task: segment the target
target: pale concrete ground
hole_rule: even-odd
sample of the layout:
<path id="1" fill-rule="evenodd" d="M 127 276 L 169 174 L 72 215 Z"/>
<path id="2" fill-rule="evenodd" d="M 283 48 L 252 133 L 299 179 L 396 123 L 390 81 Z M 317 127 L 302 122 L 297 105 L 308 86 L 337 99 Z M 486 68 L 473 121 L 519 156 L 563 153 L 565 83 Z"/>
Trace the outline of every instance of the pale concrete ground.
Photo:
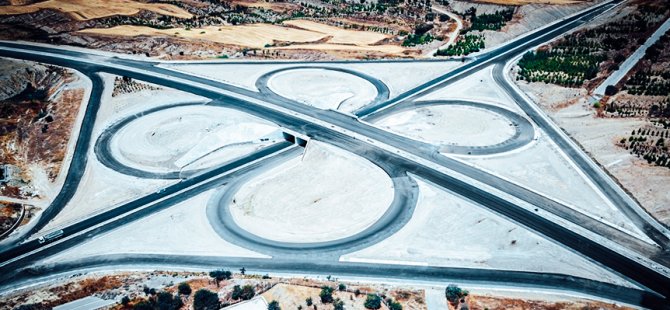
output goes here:
<path id="1" fill-rule="evenodd" d="M 144 170 L 162 172 L 183 169 L 189 170 L 191 164 L 195 164 L 202 169 L 208 166 L 197 163 L 206 155 L 218 150 L 215 160 L 206 161 L 211 165 L 227 161 L 271 143 L 270 139 L 262 143 L 261 138 L 272 135 L 274 140 L 280 139 L 282 135 L 272 134 L 278 132 L 278 126 L 264 120 L 233 109 L 211 106 L 185 106 L 172 108 L 150 114 L 135 120 L 122 127 L 111 140 L 112 153 L 122 164 Z"/>
<path id="2" fill-rule="evenodd" d="M 120 204 L 154 192 L 158 189 L 177 182 L 173 180 L 163 180 L 143 179 L 121 174 L 106 167 L 98 161 L 92 147 L 89 151 L 89 159 L 79 189 L 60 214 L 49 223 L 42 231 L 48 231 L 69 223 L 75 222 L 98 212 L 108 210 Z M 105 89 L 101 101 L 101 105 L 93 131 L 93 136 L 95 140 L 103 130 L 113 123 L 125 117 L 159 106 L 185 102 L 203 101 L 204 98 L 170 89 L 152 90 L 146 90 L 131 94 L 126 94 L 111 98 L 115 76 L 104 74 Z M 194 167 L 203 167 L 213 163 L 206 157 L 200 162 L 200 166 L 194 165 Z M 132 135 L 127 137 L 129 141 L 140 140 Z M 224 119 L 228 114 L 220 115 Z M 189 134 L 184 128 L 184 135 Z"/>
<path id="3" fill-rule="evenodd" d="M 554 143 L 548 140 L 543 132 L 538 132 L 538 140 L 521 149 L 491 156 L 461 156 L 457 158 L 537 192 L 561 201 L 578 211 L 599 219 L 601 218 L 606 222 L 644 240 L 649 239 L 635 227 L 629 223 L 628 219 L 599 192 L 590 181 L 577 170 Z M 463 99 L 488 103 L 508 108 L 521 114 L 526 115 L 507 94 L 499 87 L 495 83 L 491 74 L 492 66 L 469 77 L 452 84 L 422 98 L 420 100 Z M 581 95 L 580 91 L 549 86 L 541 94 L 548 99 L 555 100 L 550 104 L 556 104 Z M 471 127 L 479 123 L 472 119 L 468 119 L 473 123 L 466 126 Z M 475 143 L 469 139 L 468 143 Z M 462 121 L 467 125 L 467 120 Z"/>
<path id="4" fill-rule="evenodd" d="M 648 237 L 635 226 L 631 224 L 628 218 L 602 196 L 590 185 L 570 162 L 557 151 L 558 147 L 543 134 L 537 141 L 522 150 L 488 157 L 461 157 L 460 159 L 481 168 L 492 172 L 512 181 L 539 191 L 553 200 L 559 201 L 593 218 L 617 228 L 641 239 L 649 241 Z"/>
<path id="5" fill-rule="evenodd" d="M 222 309 L 229 310 L 267 310 L 268 306 L 268 303 L 263 296 L 258 296 L 250 300 L 241 302 L 224 308 Z"/>
<path id="6" fill-rule="evenodd" d="M 528 271 L 546 273 L 558 273 L 576 276 L 628 286 L 633 286 L 621 278 L 568 249 L 464 199 L 418 179 L 420 194 L 416 209 L 409 223 L 396 233 L 382 242 L 365 249 L 342 256 L 340 260 L 380 262 L 404 264 L 493 269 Z"/>
<path id="7" fill-rule="evenodd" d="M 510 121 L 498 114 L 485 110 L 473 107 L 449 105 L 445 106 L 427 106 L 390 115 L 376 122 L 381 127 L 411 138 L 438 145 L 452 145 L 487 146 L 503 142 L 513 136 L 515 131 Z"/>
<path id="8" fill-rule="evenodd" d="M 357 76 L 342 72 L 320 69 L 297 69 L 277 73 L 268 80 L 268 85 L 271 90 L 283 97 L 291 99 L 301 103 L 323 109 L 341 110 L 345 112 L 352 112 L 370 103 L 376 97 L 377 92 L 373 84 Z"/>
<path id="9" fill-rule="evenodd" d="M 140 220 L 127 224 L 107 233 L 97 236 L 93 239 L 71 249 L 62 252 L 45 260 L 44 263 L 51 263 L 75 260 L 98 255 L 124 254 L 128 253 L 137 254 L 190 255 L 266 258 L 266 256 L 232 244 L 220 238 L 211 226 L 206 214 L 207 202 L 215 190 L 210 190 L 159 212 L 150 215 Z"/>
<path id="10" fill-rule="evenodd" d="M 406 62 L 384 63 L 358 63 L 336 64 L 319 63 L 318 66 L 352 69 L 378 78 L 388 86 L 392 97 L 446 73 L 462 65 L 462 62 L 430 62 L 412 63 Z M 236 64 L 232 62 L 227 64 L 195 65 L 197 64 L 180 65 L 168 63 L 159 66 L 196 75 L 256 91 L 255 83 L 258 78 L 267 72 L 286 67 L 297 66 L 282 64 L 263 65 L 251 64 Z"/>
<path id="11" fill-rule="evenodd" d="M 448 310 L 449 308 L 445 295 L 445 289 L 430 288 L 426 288 L 425 290 L 427 310 Z"/>
<path id="12" fill-rule="evenodd" d="M 525 115 L 520 108 L 501 88 L 496 86 L 492 76 L 492 70 L 493 66 L 488 67 L 480 70 L 466 78 L 455 82 L 425 96 L 420 98 L 420 100 L 460 99 L 493 104 L 507 108 L 513 111 Z"/>
<path id="13" fill-rule="evenodd" d="M 333 240 L 353 235 L 369 227 L 383 215 L 393 200 L 394 192 L 391 179 L 383 170 L 370 162 L 351 153 L 321 142 L 310 141 L 302 157 L 293 159 L 253 179 L 242 187 L 235 195 L 234 201 L 231 205 L 231 211 L 234 221 L 245 230 L 267 239 L 288 242 L 315 242 Z"/>

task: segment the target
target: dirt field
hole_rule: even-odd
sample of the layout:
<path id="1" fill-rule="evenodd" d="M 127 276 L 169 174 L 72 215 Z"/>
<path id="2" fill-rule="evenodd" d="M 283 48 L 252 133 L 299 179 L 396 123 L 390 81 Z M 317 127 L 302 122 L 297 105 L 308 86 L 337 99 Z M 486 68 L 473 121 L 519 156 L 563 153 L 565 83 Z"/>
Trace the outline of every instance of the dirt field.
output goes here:
<path id="1" fill-rule="evenodd" d="M 129 0 L 50 0 L 45 1 L 23 6 L 18 5 L 4 6 L 0 9 L 0 15 L 8 15 L 32 13 L 42 9 L 53 9 L 68 13 L 77 20 L 88 20 L 117 15 L 133 15 L 139 13 L 140 10 L 148 10 L 163 15 L 167 15 L 182 18 L 190 18 L 193 16 L 186 11 L 173 5 L 156 3 L 145 3 Z"/>
<path id="2" fill-rule="evenodd" d="M 269 50 L 307 50 L 330 51 L 367 52 L 397 55 L 402 55 L 406 50 L 398 45 L 373 45 L 389 36 L 374 32 L 347 30 L 314 22 L 302 20 L 284 22 L 290 27 L 285 27 L 269 24 L 257 24 L 219 27 L 213 26 L 196 29 L 173 28 L 169 29 L 155 29 L 150 27 L 125 25 L 108 28 L 98 28 L 82 30 L 78 33 L 87 34 L 95 34 L 115 36 L 167 36 L 188 39 L 194 39 L 250 48 L 268 48 L 272 45 L 280 45 Z"/>
<path id="3" fill-rule="evenodd" d="M 339 44 L 372 45 L 391 36 L 375 32 L 362 31 L 348 30 L 315 22 L 307 20 L 291 20 L 289 21 L 285 21 L 283 24 L 315 32 L 326 34 L 333 37 L 327 41 L 330 43 Z"/>

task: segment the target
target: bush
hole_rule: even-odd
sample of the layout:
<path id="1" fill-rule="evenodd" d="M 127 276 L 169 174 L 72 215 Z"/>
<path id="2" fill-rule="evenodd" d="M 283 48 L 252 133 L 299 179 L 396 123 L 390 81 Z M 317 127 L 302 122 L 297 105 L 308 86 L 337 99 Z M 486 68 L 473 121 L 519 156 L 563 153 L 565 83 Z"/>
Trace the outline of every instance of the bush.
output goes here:
<path id="1" fill-rule="evenodd" d="M 206 289 L 201 289 L 196 292 L 194 296 L 194 300 L 193 304 L 194 310 L 216 310 L 220 309 L 220 302 L 217 294 L 210 291 Z"/>
<path id="2" fill-rule="evenodd" d="M 388 304 L 388 306 L 389 310 L 402 310 L 403 308 L 401 304 L 399 302 L 395 301 L 390 301 Z"/>
<path id="3" fill-rule="evenodd" d="M 345 291 L 346 289 L 346 285 L 342 283 L 341 282 L 338 286 L 338 290 L 341 291 Z"/>
<path id="4" fill-rule="evenodd" d="M 185 282 L 180 284 L 179 283 L 178 290 L 179 294 L 183 295 L 187 295 L 187 296 L 191 294 L 192 290 L 189 284 Z"/>
<path id="5" fill-rule="evenodd" d="M 336 310 L 344 310 L 344 302 L 338 298 L 334 300 L 333 305 L 334 305 L 333 309 Z"/>
<path id="6" fill-rule="evenodd" d="M 167 292 L 158 292 L 156 300 L 156 308 L 162 310 L 176 310 L 180 309 L 183 305 L 181 298 L 177 296 L 173 296 L 173 295 Z"/>
<path id="7" fill-rule="evenodd" d="M 233 292 L 231 297 L 236 300 L 240 299 L 244 300 L 248 300 L 254 297 L 255 296 L 255 292 L 254 288 L 250 285 L 246 285 L 243 287 L 238 286 L 240 285 L 235 285 L 233 288 Z"/>
<path id="8" fill-rule="evenodd" d="M 227 280 L 231 278 L 232 277 L 232 273 L 230 271 L 224 270 L 214 270 L 216 271 L 211 271 L 209 274 L 209 276 L 217 280 L 217 283 L 223 280 Z"/>
<path id="9" fill-rule="evenodd" d="M 321 291 L 319 295 L 322 303 L 332 303 L 333 301 L 332 292 L 333 294 L 333 288 L 332 288 L 328 286 L 323 286 Z"/>
<path id="10" fill-rule="evenodd" d="M 618 88 L 617 87 L 612 85 L 608 85 L 605 90 L 605 95 L 609 96 L 613 96 L 614 95 L 618 92 Z"/>
<path id="11" fill-rule="evenodd" d="M 281 307 L 280 307 L 278 302 L 274 300 L 268 304 L 268 310 L 281 310 Z"/>
<path id="12" fill-rule="evenodd" d="M 458 286 L 453 284 L 449 284 L 446 289 L 445 291 L 445 295 L 448 301 L 452 302 L 450 303 L 455 303 L 459 301 L 459 299 L 468 295 L 468 291 L 467 290 L 463 290 L 459 287 Z"/>
<path id="13" fill-rule="evenodd" d="M 312 298 L 310 297 L 309 297 L 304 301 L 306 301 L 306 305 L 308 306 L 312 306 L 313 302 Z"/>
<path id="14" fill-rule="evenodd" d="M 368 294 L 366 300 L 364 304 L 365 308 L 370 309 L 377 309 L 381 308 L 381 302 L 382 300 L 380 296 L 372 294 Z"/>
<path id="15" fill-rule="evenodd" d="M 125 306 L 126 306 L 130 303 L 130 299 L 129 296 L 124 296 L 121 301 L 121 304 Z"/>

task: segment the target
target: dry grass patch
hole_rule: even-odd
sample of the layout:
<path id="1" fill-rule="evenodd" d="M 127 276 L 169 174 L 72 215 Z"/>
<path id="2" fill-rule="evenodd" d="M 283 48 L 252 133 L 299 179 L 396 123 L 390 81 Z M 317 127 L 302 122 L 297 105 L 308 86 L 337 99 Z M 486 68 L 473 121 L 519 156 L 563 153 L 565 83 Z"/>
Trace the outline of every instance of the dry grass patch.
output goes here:
<path id="1" fill-rule="evenodd" d="M 139 13 L 140 10 L 148 10 L 163 15 L 167 15 L 182 18 L 190 18 L 193 16 L 186 11 L 171 4 L 153 3 L 144 3 L 131 0 L 47 0 L 47 1 L 24 5 L 13 5 L 0 7 L 0 15 L 10 15 L 32 13 L 42 9 L 52 9 L 61 11 L 69 14 L 76 19 L 81 21 L 117 15 L 133 15 Z M 16 4 L 21 2 L 12 2 Z"/>
<path id="2" fill-rule="evenodd" d="M 142 26 L 134 26 L 126 25 L 102 29 L 87 29 L 80 31 L 80 33 L 123 36 L 168 36 L 191 39 L 197 39 L 226 44 L 255 48 L 262 48 L 267 44 L 272 44 L 276 42 L 295 42 L 302 43 L 320 41 L 327 35 L 310 31 L 267 24 L 250 24 L 252 25 L 228 26 L 220 26 L 222 27 L 211 26 L 203 28 L 187 30 L 183 28 L 162 29 L 158 29 Z"/>
<path id="3" fill-rule="evenodd" d="M 348 30 L 328 25 L 307 20 L 291 20 L 283 22 L 285 23 L 283 24 L 295 27 L 332 36 L 327 42 L 329 43 L 338 44 L 368 45 L 375 44 L 390 37 L 389 35 L 367 31 L 362 31 Z"/>

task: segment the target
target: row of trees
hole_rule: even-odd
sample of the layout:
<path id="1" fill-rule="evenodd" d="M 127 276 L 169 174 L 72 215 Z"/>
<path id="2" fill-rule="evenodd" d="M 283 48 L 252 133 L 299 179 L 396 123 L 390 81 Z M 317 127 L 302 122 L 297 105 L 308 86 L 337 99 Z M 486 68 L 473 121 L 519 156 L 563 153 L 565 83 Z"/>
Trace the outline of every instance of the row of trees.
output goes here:
<path id="1" fill-rule="evenodd" d="M 467 34 L 459 37 L 457 41 L 453 44 L 444 49 L 438 49 L 434 56 L 454 56 L 467 55 L 471 53 L 480 51 L 481 49 L 485 48 L 485 41 L 483 35 Z"/>
<path id="2" fill-rule="evenodd" d="M 555 84 L 567 87 L 579 87 L 587 80 L 595 78 L 599 71 L 599 65 L 606 57 L 603 55 L 594 55 L 589 52 L 589 49 L 584 50 L 580 49 L 571 49 L 557 49 L 541 50 L 526 53 L 518 63 L 520 68 L 519 72 L 518 79 L 525 80 L 531 82 L 543 82 Z"/>
<path id="3" fill-rule="evenodd" d="M 473 7 L 466 11 L 464 15 L 469 19 L 471 25 L 467 31 L 475 31 L 492 30 L 496 31 L 501 29 L 508 22 L 512 19 L 516 8 L 511 8 L 500 10 L 490 14 L 486 14 L 476 15 L 476 9 Z"/>

